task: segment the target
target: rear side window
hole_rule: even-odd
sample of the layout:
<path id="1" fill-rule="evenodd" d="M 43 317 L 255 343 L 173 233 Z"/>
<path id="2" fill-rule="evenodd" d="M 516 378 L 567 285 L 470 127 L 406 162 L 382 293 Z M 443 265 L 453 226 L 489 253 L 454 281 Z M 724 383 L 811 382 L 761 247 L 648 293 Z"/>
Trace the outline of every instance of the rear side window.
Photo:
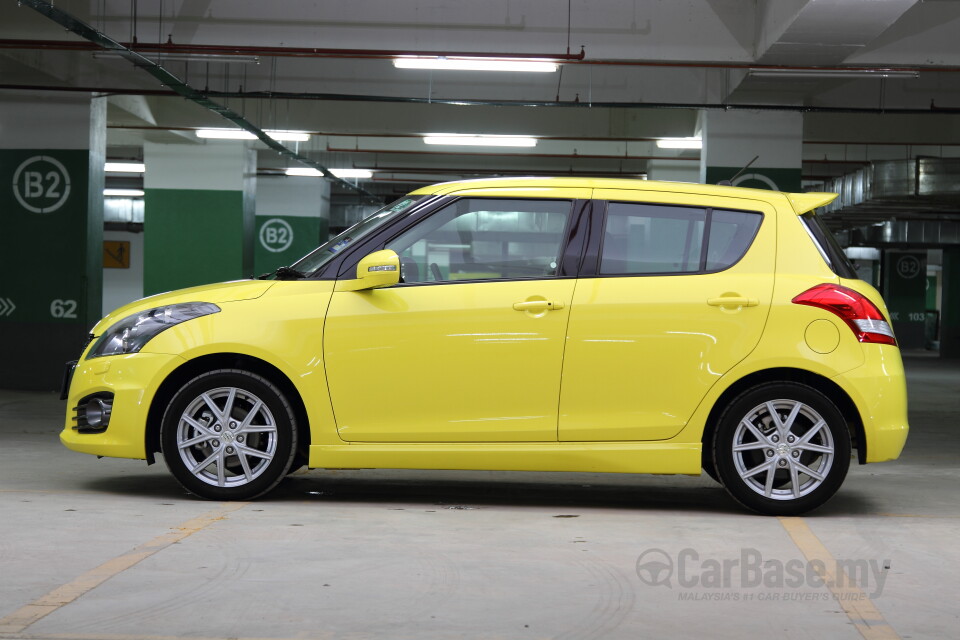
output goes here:
<path id="1" fill-rule="evenodd" d="M 844 253 L 841 247 L 820 217 L 813 212 L 809 212 L 800 216 L 801 221 L 825 261 L 834 273 L 843 278 L 850 279 L 859 279 L 856 269 Z"/>
<path id="2" fill-rule="evenodd" d="M 743 256 L 753 240 L 762 220 L 761 213 L 647 204 L 610 202 L 606 217 L 600 265 L 600 275 L 676 274 L 719 271 L 734 265 Z"/>

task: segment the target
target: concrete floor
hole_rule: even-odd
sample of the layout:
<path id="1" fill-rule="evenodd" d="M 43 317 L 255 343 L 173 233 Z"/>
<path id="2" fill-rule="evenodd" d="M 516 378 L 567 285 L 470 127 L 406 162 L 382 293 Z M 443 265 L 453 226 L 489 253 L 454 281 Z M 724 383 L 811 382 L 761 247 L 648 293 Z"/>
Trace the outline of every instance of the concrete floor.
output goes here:
<path id="1" fill-rule="evenodd" d="M 901 461 L 852 468 L 845 484 L 829 505 L 803 518 L 777 519 L 746 514 L 709 478 L 485 472 L 317 471 L 296 473 L 267 498 L 251 503 L 227 504 L 199 501 L 186 495 L 161 465 L 95 458 L 67 451 L 56 440 L 65 406 L 51 394 L 0 391 L 0 638 L 158 639 L 163 638 L 532 638 L 949 638 L 960 634 L 960 499 L 960 364 L 912 354 L 907 357 L 912 433 Z M 817 561 L 832 572 L 834 558 L 848 562 L 856 584 L 819 585 Z"/>

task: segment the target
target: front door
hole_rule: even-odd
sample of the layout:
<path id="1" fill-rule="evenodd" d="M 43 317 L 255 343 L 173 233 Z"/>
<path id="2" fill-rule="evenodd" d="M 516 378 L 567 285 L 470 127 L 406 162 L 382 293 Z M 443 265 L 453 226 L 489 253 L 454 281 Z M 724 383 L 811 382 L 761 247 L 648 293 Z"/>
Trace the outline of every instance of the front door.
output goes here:
<path id="1" fill-rule="evenodd" d="M 382 290 L 333 293 L 326 319 L 324 345 L 326 372 L 339 435 L 348 442 L 440 442 L 555 441 L 564 341 L 576 279 L 562 276 L 558 269 L 573 202 L 569 200 L 462 198 L 449 204 L 385 244 L 401 256 L 402 284 Z"/>
<path id="2" fill-rule="evenodd" d="M 595 275 L 582 278 L 578 284 L 571 313 L 559 418 L 560 441 L 661 440 L 677 435 L 718 378 L 752 351 L 763 332 L 772 296 L 775 250 L 775 216 L 767 204 L 729 198 L 723 209 L 715 208 L 716 198 L 693 200 L 696 196 L 608 190 L 596 190 L 595 197 L 610 201 L 587 254 L 600 256 L 594 265 Z M 659 202 L 636 202 L 638 198 L 658 197 Z"/>

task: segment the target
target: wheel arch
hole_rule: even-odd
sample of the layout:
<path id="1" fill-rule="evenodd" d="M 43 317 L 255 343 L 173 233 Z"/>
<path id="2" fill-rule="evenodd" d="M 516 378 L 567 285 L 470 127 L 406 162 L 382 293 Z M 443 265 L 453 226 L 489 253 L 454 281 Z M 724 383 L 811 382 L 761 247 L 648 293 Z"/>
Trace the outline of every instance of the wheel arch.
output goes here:
<path id="1" fill-rule="evenodd" d="M 712 456 L 712 447 L 713 437 L 724 409 L 737 397 L 744 392 L 760 384 L 775 382 L 797 382 L 811 387 L 827 396 L 836 406 L 849 426 L 852 446 L 857 452 L 858 462 L 863 465 L 866 461 L 867 445 L 860 413 L 850 396 L 838 385 L 827 377 L 805 370 L 793 368 L 775 368 L 752 372 L 728 386 L 714 404 L 706 420 L 701 440 L 703 460 L 708 461 L 708 456 Z"/>
<path id="2" fill-rule="evenodd" d="M 298 447 L 297 455 L 306 460 L 310 442 L 310 428 L 305 405 L 297 388 L 283 372 L 275 366 L 259 358 L 243 354 L 233 353 L 216 353 L 202 356 L 189 360 L 170 373 L 161 384 L 153 398 L 147 416 L 145 435 L 145 450 L 148 464 L 155 463 L 155 454 L 161 452 L 160 429 L 165 409 L 176 392 L 185 384 L 195 377 L 207 371 L 219 369 L 241 369 L 262 376 L 278 387 L 283 392 L 294 411 L 297 425 Z"/>

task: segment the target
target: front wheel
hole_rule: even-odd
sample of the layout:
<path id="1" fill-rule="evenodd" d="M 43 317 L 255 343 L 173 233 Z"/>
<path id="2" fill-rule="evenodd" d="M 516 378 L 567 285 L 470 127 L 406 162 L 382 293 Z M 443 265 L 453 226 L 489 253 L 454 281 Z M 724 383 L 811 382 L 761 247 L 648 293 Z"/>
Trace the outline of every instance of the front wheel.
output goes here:
<path id="1" fill-rule="evenodd" d="M 264 494 L 279 483 L 291 467 L 296 450 L 297 432 L 293 410 L 281 391 L 265 378 L 243 370 L 225 369 L 205 373 L 189 381 L 174 395 L 164 415 L 161 426 L 161 447 L 166 464 L 177 479 L 187 490 L 203 498 L 221 500 L 248 500 Z"/>
<path id="2" fill-rule="evenodd" d="M 839 489 L 849 468 L 851 451 L 850 436 L 845 419 L 830 399 L 815 389 L 799 383 L 784 382 L 760 385 L 742 394 L 731 403 L 722 416 L 714 437 L 713 449 L 714 465 L 723 485 L 734 498 L 748 508 L 767 515 L 797 515 L 822 505 Z"/>

